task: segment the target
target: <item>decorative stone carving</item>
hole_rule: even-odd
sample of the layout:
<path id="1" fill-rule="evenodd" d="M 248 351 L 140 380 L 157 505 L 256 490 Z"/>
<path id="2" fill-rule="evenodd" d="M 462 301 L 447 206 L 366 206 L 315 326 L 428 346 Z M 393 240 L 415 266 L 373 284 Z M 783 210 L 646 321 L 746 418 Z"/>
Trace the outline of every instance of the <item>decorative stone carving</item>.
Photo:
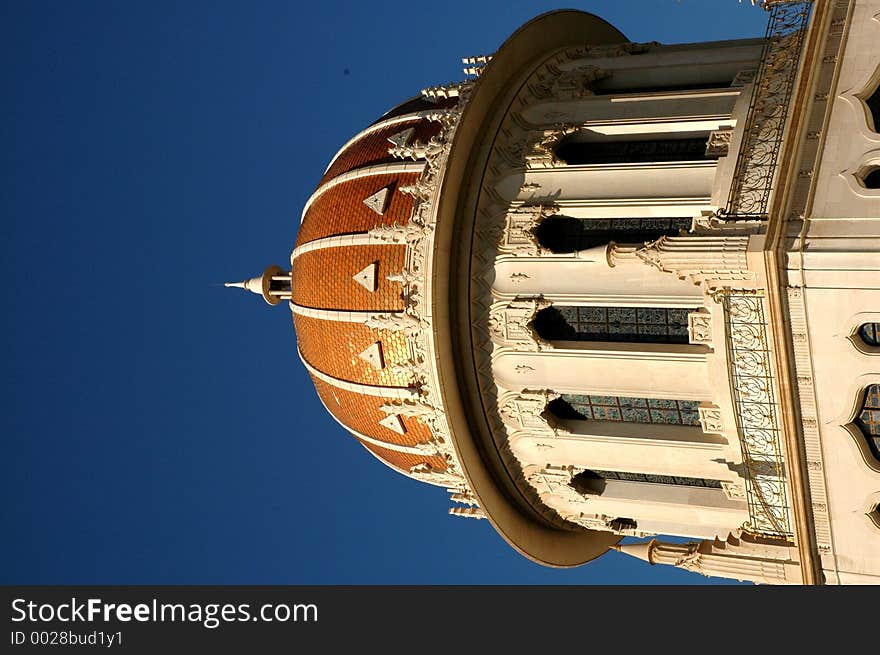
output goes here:
<path id="1" fill-rule="evenodd" d="M 740 501 L 745 501 L 747 498 L 745 484 L 740 482 L 734 482 L 722 481 L 721 483 L 723 491 L 728 499 Z"/>
<path id="2" fill-rule="evenodd" d="M 579 130 L 578 126 L 561 124 L 549 129 L 541 130 L 533 130 L 517 137 L 513 135 L 501 145 L 496 146 L 496 152 L 499 157 L 498 161 L 505 163 L 508 169 L 518 170 L 524 167 L 529 169 L 542 168 L 548 168 L 565 164 L 555 157 L 554 151 L 558 144 L 567 136 Z M 496 164 L 496 173 L 501 171 Z"/>
<path id="3" fill-rule="evenodd" d="M 406 147 L 415 131 L 415 128 L 411 127 L 394 134 L 387 139 L 394 147 L 401 148 Z"/>
<path id="4" fill-rule="evenodd" d="M 601 69 L 590 64 L 582 64 L 573 68 L 561 70 L 551 63 L 547 65 L 543 71 L 539 71 L 527 85 L 533 99 L 540 100 L 568 101 L 595 95 L 594 86 L 596 82 L 611 76 L 611 71 Z"/>
<path id="5" fill-rule="evenodd" d="M 415 316 L 409 313 L 402 312 L 398 313 L 377 314 L 369 316 L 365 322 L 368 327 L 396 331 L 402 331 L 410 337 L 420 331 L 422 327 L 422 322 Z"/>
<path id="6" fill-rule="evenodd" d="M 358 357 L 366 362 L 376 370 L 381 370 L 385 367 L 381 341 L 378 341 L 372 344 L 358 355 Z"/>
<path id="7" fill-rule="evenodd" d="M 711 433 L 723 434 L 724 430 L 722 415 L 720 408 L 714 405 L 707 403 L 702 403 L 698 408 L 699 421 L 704 432 Z"/>
<path id="8" fill-rule="evenodd" d="M 401 418 L 401 417 L 395 414 L 390 414 L 379 421 L 379 424 L 396 433 L 401 435 L 405 434 L 406 430 Z"/>
<path id="9" fill-rule="evenodd" d="M 394 145 L 387 150 L 391 156 L 403 159 L 409 158 L 414 160 L 435 158 L 440 155 L 444 150 L 444 144 L 435 136 L 427 142 L 416 141 L 409 144 L 399 145 Z"/>
<path id="10" fill-rule="evenodd" d="M 727 156 L 733 133 L 733 128 L 724 128 L 726 129 L 715 130 L 710 133 L 707 143 L 706 152 L 706 156 L 711 157 L 720 157 Z"/>
<path id="11" fill-rule="evenodd" d="M 704 212 L 701 216 L 694 218 L 691 226 L 690 233 L 698 235 L 709 235 L 721 233 L 728 234 L 738 234 L 742 235 L 759 233 L 763 228 L 764 222 L 760 220 L 727 220 L 720 216 L 714 212 Z"/>
<path id="12" fill-rule="evenodd" d="M 543 220 L 558 213 L 560 209 L 555 205 L 530 205 L 514 208 L 506 213 L 506 224 L 497 248 L 501 252 L 515 255 L 536 256 L 543 252 L 535 236 L 534 231 Z"/>
<path id="13" fill-rule="evenodd" d="M 368 234 L 373 238 L 384 242 L 395 243 L 405 243 L 414 242 L 425 238 L 430 235 L 432 230 L 428 227 L 412 222 L 402 226 L 396 223 L 389 225 L 378 226 L 369 230 Z"/>
<path id="14" fill-rule="evenodd" d="M 700 344 L 709 346 L 713 346 L 712 325 L 712 315 L 707 311 L 702 309 L 697 312 L 692 312 L 688 314 L 688 326 L 689 342 L 693 344 Z"/>
<path id="15" fill-rule="evenodd" d="M 517 350 L 526 350 L 539 351 L 545 349 L 552 348 L 551 344 L 538 336 L 532 327 L 532 322 L 538 311 L 552 304 L 540 298 L 531 299 L 519 299 L 514 301 L 494 303 L 491 307 L 488 322 L 490 335 L 493 341 L 499 345 L 512 347 Z"/>
<path id="16" fill-rule="evenodd" d="M 549 424 L 545 414 L 546 407 L 549 402 L 560 396 L 556 393 L 546 389 L 544 390 L 524 390 L 520 392 L 508 392 L 499 398 L 499 412 L 506 427 L 511 431 L 527 430 L 531 432 L 550 434 L 555 434 L 558 430 Z"/>
<path id="17" fill-rule="evenodd" d="M 442 410 L 426 403 L 414 401 L 394 401 L 389 403 L 385 403 L 380 406 L 380 409 L 387 414 L 422 419 L 434 417 Z"/>
<path id="18" fill-rule="evenodd" d="M 410 185 L 401 185 L 398 190 L 402 193 L 406 194 L 418 199 L 427 200 L 431 195 L 433 191 L 433 188 L 425 183 L 421 180 L 418 180 Z"/>
<path id="19" fill-rule="evenodd" d="M 360 271 L 355 274 L 352 278 L 355 282 L 371 293 L 376 291 L 378 283 L 377 274 L 378 268 L 377 263 L 373 262 Z"/>
<path id="20" fill-rule="evenodd" d="M 389 196 L 389 187 L 385 187 L 363 200 L 364 204 L 376 213 L 380 215 L 383 215 L 386 209 Z"/>

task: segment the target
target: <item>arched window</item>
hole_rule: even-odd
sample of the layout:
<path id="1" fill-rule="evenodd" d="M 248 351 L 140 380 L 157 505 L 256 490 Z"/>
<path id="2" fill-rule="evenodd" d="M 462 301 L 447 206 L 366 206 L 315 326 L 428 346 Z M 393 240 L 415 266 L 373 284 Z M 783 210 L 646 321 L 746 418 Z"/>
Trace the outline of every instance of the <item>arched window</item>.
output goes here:
<path id="1" fill-rule="evenodd" d="M 532 327 L 541 338 L 550 341 L 590 341 L 615 342 L 688 343 L 688 309 L 676 308 L 614 307 L 590 307 L 554 305 L 538 311 L 532 322 Z"/>
<path id="2" fill-rule="evenodd" d="M 880 323 L 874 322 L 866 323 L 859 326 L 857 333 L 860 339 L 867 345 L 873 347 L 880 347 Z"/>
<path id="3" fill-rule="evenodd" d="M 698 402 L 693 401 L 604 396 L 564 394 L 548 403 L 547 410 L 556 419 L 611 421 L 648 424 L 671 424 L 699 426 Z"/>
<path id="4" fill-rule="evenodd" d="M 688 230 L 691 225 L 691 219 L 682 217 L 672 218 L 627 218 L 605 219 L 582 219 L 565 216 L 552 216 L 542 221 L 533 231 L 535 238 L 542 247 L 554 253 L 567 253 L 607 244 L 612 241 L 619 243 L 643 243 L 655 240 L 662 236 L 678 236 L 682 230 Z"/>
<path id="5" fill-rule="evenodd" d="M 864 398 L 860 412 L 854 422 L 861 432 L 873 457 L 880 462 L 880 384 L 874 384 L 867 387 L 864 393 Z"/>
<path id="6" fill-rule="evenodd" d="M 630 140 L 601 140 L 587 141 L 575 134 L 571 137 L 564 139 L 556 149 L 554 154 L 556 158 L 568 165 L 585 165 L 707 160 L 715 158 L 706 154 L 708 136 L 681 138 L 661 138 Z"/>

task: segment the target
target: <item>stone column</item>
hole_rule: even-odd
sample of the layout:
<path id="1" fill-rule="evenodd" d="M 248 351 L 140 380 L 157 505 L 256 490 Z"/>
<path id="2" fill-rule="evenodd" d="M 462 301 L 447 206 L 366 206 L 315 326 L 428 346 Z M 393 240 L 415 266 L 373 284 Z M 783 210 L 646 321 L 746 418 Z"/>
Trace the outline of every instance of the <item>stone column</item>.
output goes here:
<path id="1" fill-rule="evenodd" d="M 610 243 L 607 247 L 606 258 L 610 267 L 641 262 L 651 265 L 661 271 L 673 274 L 681 279 L 689 279 L 698 285 L 705 281 L 754 281 L 754 274 L 749 271 L 748 260 L 749 236 L 686 236 L 678 237 L 662 236 L 656 240 L 642 245 Z"/>

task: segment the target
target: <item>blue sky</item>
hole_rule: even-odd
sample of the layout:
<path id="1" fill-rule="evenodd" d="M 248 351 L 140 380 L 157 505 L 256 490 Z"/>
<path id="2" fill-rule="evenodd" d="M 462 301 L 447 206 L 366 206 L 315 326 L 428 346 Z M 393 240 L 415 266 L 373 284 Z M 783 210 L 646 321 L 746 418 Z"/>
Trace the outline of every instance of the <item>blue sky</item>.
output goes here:
<path id="1" fill-rule="evenodd" d="M 449 517 L 445 492 L 393 474 L 357 445 L 323 410 L 299 360 L 289 312 L 218 284 L 260 273 L 268 263 L 285 263 L 294 242 L 302 206 L 338 147 L 383 112 L 426 86 L 462 78 L 460 57 L 490 53 L 524 21 L 560 5 L 536 1 L 418 3 L 294 2 L 30 2 L 2 2 L 2 225 L 3 332 L 2 457 L 3 512 L 2 583 L 63 584 L 695 584 L 719 581 L 611 554 L 577 569 L 551 570 L 532 564 L 507 547 L 486 522 Z M 744 1 L 608 1 L 574 4 L 610 21 L 634 41 L 689 42 L 762 36 L 767 14 Z"/>

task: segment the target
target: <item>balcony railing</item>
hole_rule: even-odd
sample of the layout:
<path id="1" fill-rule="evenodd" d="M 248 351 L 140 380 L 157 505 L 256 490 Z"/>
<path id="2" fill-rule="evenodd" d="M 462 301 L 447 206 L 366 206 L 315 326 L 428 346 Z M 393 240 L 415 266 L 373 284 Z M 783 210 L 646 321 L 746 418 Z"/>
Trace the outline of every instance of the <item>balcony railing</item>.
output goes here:
<path id="1" fill-rule="evenodd" d="M 789 112 L 789 106 L 797 73 L 812 3 L 807 1 L 791 2 L 767 2 L 763 5 L 770 12 L 761 60 L 754 83 L 752 95 L 727 206 L 717 213 L 729 220 L 766 220 L 769 202 L 773 189 L 778 157 Z"/>

